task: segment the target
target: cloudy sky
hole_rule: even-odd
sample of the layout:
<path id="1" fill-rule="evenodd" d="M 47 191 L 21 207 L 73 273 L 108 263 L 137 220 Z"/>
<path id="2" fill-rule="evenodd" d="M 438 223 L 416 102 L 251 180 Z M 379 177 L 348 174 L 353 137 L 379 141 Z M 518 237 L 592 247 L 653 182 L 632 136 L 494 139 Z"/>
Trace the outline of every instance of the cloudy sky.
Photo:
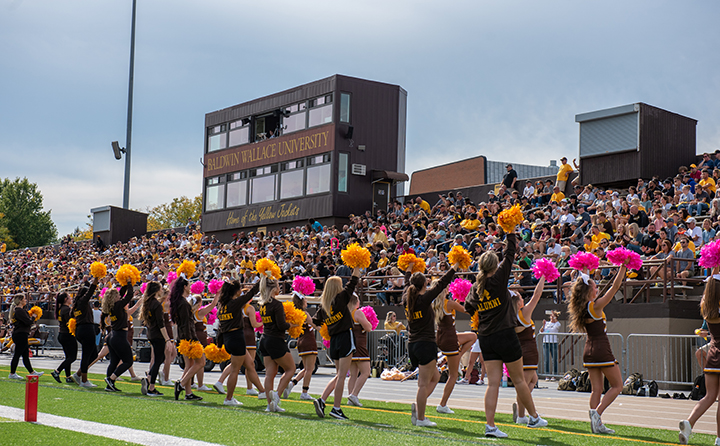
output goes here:
<path id="1" fill-rule="evenodd" d="M 133 150 L 130 207 L 140 209 L 170 201 L 173 197 L 199 195 L 201 188 L 204 114 L 338 73 L 400 85 L 408 91 L 407 172 L 482 154 L 492 160 L 548 165 L 550 159 L 578 156 L 578 128 L 574 114 L 642 101 L 698 120 L 698 153 L 720 147 L 720 61 L 718 56 L 720 1 L 527 1 L 323 0 L 246 2 L 238 0 L 139 0 L 137 14 Z M 61 236 L 84 224 L 90 208 L 108 204 L 121 206 L 124 162 L 114 160 L 109 142 L 125 143 L 131 0 L 0 0 L 0 177 L 26 177 L 39 184 Z"/>

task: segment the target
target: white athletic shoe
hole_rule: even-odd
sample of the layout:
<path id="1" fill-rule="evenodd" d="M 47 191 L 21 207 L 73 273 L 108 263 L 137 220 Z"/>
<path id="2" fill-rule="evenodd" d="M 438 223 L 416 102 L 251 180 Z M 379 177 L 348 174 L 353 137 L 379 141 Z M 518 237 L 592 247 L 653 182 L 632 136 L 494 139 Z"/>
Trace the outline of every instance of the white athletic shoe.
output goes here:
<path id="1" fill-rule="evenodd" d="M 275 405 L 279 407 L 280 403 L 280 398 L 277 392 L 275 391 L 271 391 L 271 398 Z"/>
<path id="2" fill-rule="evenodd" d="M 314 400 L 314 398 L 307 393 L 301 393 L 300 398 L 302 400 Z"/>
<path id="3" fill-rule="evenodd" d="M 598 433 L 599 426 L 602 424 L 601 418 L 600 416 L 595 409 L 589 409 L 589 414 L 591 422 L 591 429 L 592 433 Z"/>
<path id="4" fill-rule="evenodd" d="M 78 385 L 82 385 L 81 377 L 77 374 L 79 373 L 75 373 L 71 375 L 71 379 Z"/>
<path id="5" fill-rule="evenodd" d="M 526 425 L 530 422 L 530 418 L 527 416 L 523 417 L 517 417 L 515 423 L 521 425 Z"/>
<path id="6" fill-rule="evenodd" d="M 205 385 L 200 386 L 197 390 L 202 391 L 209 391 L 213 390 Z"/>
<path id="7" fill-rule="evenodd" d="M 87 382 L 81 382 L 80 386 L 86 388 L 95 388 L 98 386 L 96 385 L 90 381 L 85 381 Z"/>
<path id="8" fill-rule="evenodd" d="M 348 403 L 351 405 L 359 407 L 363 407 L 362 402 L 361 404 L 357 396 L 353 395 L 349 395 L 348 398 Z"/>
<path id="9" fill-rule="evenodd" d="M 174 387 L 174 382 L 170 380 L 165 380 L 160 382 L 160 384 L 163 386 L 167 386 Z"/>
<path id="10" fill-rule="evenodd" d="M 455 383 L 457 384 L 455 385 L 466 385 L 470 384 L 468 380 L 464 378 L 463 378 Z"/>
<path id="11" fill-rule="evenodd" d="M 226 399 L 223 401 L 223 405 L 230 406 L 240 406 L 243 404 L 234 398 L 232 398 L 229 400 Z"/>
<path id="12" fill-rule="evenodd" d="M 688 444 L 688 442 L 692 434 L 692 428 L 688 420 L 684 420 L 679 422 L 679 426 L 680 430 L 679 435 L 679 443 L 684 445 Z M 716 443 L 717 445 L 717 440 Z"/>
<path id="13" fill-rule="evenodd" d="M 263 392 L 258 394 L 258 399 L 266 399 L 267 397 L 265 392 Z"/>
<path id="14" fill-rule="evenodd" d="M 195 390 L 199 389 L 198 388 L 197 384 L 192 384 L 191 387 L 191 389 Z"/>
<path id="15" fill-rule="evenodd" d="M 213 384 L 213 388 L 220 394 L 226 394 L 224 387 L 222 382 L 219 381 Z"/>
<path id="16" fill-rule="evenodd" d="M 715 444 L 714 442 L 715 446 L 720 446 L 720 437 L 716 437 Z"/>
<path id="17" fill-rule="evenodd" d="M 138 376 L 133 376 L 135 377 L 131 377 L 130 381 L 133 382 L 140 382 L 142 378 Z"/>
<path id="18" fill-rule="evenodd" d="M 416 403 L 412 403 L 411 408 L 411 422 L 413 426 L 416 426 L 417 424 L 417 410 Z"/>
<path id="19" fill-rule="evenodd" d="M 436 410 L 438 413 L 449 414 L 454 414 L 454 411 L 450 409 L 447 405 L 443 406 L 442 405 L 438 405 L 436 409 Z"/>
<path id="20" fill-rule="evenodd" d="M 539 416 L 535 417 L 530 416 L 527 425 L 528 428 L 535 428 L 546 427 L 549 423 L 538 415 Z"/>
<path id="21" fill-rule="evenodd" d="M 45 373 L 42 371 L 35 371 L 29 375 L 39 376 L 37 377 L 39 377 L 43 375 Z"/>
<path id="22" fill-rule="evenodd" d="M 485 431 L 485 436 L 487 437 L 502 438 L 507 438 L 508 436 L 507 434 L 501 431 L 496 427 L 491 427 L 487 425 L 486 424 Z"/>
<path id="23" fill-rule="evenodd" d="M 258 396 L 259 394 L 259 393 L 256 389 L 252 388 L 253 389 L 247 389 L 246 391 L 246 395 L 253 396 Z"/>
<path id="24" fill-rule="evenodd" d="M 7 377 L 10 379 L 20 380 L 24 380 L 25 379 L 16 373 L 12 373 Z"/>
<path id="25" fill-rule="evenodd" d="M 165 381 L 164 371 L 160 370 L 158 372 L 158 377 L 161 384 Z"/>
<path id="26" fill-rule="evenodd" d="M 607 427 L 603 424 L 601 424 L 598 429 L 598 433 L 611 434 L 615 434 L 615 430 L 611 429 Z"/>
<path id="27" fill-rule="evenodd" d="M 429 420 L 427 418 L 423 420 L 417 420 L 416 422 L 416 426 L 421 427 L 436 427 L 437 425 L 438 424 L 434 422 Z"/>
<path id="28" fill-rule="evenodd" d="M 287 386 L 285 390 L 283 391 L 282 396 L 283 399 L 287 399 L 289 397 L 294 386 L 294 382 L 290 381 Z"/>

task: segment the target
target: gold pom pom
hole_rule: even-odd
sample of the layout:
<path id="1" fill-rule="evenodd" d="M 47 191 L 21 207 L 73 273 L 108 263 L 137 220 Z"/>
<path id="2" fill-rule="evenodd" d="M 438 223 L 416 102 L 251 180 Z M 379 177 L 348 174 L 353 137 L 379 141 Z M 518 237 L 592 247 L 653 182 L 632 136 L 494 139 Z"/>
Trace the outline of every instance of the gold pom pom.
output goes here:
<path id="1" fill-rule="evenodd" d="M 183 355 L 188 357 L 190 359 L 196 359 L 201 358 L 204 352 L 203 346 L 197 341 L 181 340 L 178 348 L 178 352 Z"/>
<path id="2" fill-rule="evenodd" d="M 43 310 L 39 307 L 37 306 L 33 306 L 28 312 L 31 317 L 36 315 L 35 320 L 39 320 L 43 314 Z"/>
<path id="3" fill-rule="evenodd" d="M 226 351 L 224 345 L 222 348 L 218 348 L 216 344 L 211 343 L 204 348 L 204 352 L 207 359 L 218 364 L 231 359 L 231 355 Z"/>
<path id="4" fill-rule="evenodd" d="M 321 324 L 323 325 L 319 328 L 319 332 L 323 340 L 329 341 L 330 339 L 329 331 L 327 325 L 328 324 Z"/>
<path id="5" fill-rule="evenodd" d="M 279 280 L 281 276 L 281 271 L 279 267 L 275 262 L 271 260 L 266 258 L 262 258 L 257 261 L 255 266 L 257 271 L 259 275 L 263 275 L 270 276 L 276 280 Z"/>
<path id="6" fill-rule="evenodd" d="M 177 268 L 177 272 L 178 276 L 182 274 L 185 274 L 186 279 L 190 279 L 194 275 L 196 268 L 195 261 L 183 260 L 182 264 Z"/>
<path id="7" fill-rule="evenodd" d="M 499 214 L 498 219 L 498 224 L 502 227 L 505 232 L 513 232 L 516 226 L 522 223 L 524 219 L 520 206 L 517 204 L 508 209 L 504 210 Z"/>
<path id="8" fill-rule="evenodd" d="M 303 325 L 306 319 L 306 315 L 304 311 L 297 309 L 291 301 L 283 302 L 283 310 L 284 308 L 286 322 L 292 325 L 300 325 L 297 327 L 292 327 L 288 329 L 288 333 L 291 338 L 297 338 L 302 335 L 304 329 Z"/>
<path id="9" fill-rule="evenodd" d="M 449 264 L 453 265 L 458 264 L 461 269 L 468 269 L 472 263 L 472 259 L 468 251 L 463 247 L 459 245 L 455 245 L 451 250 L 448 255 Z"/>
<path id="10" fill-rule="evenodd" d="M 92 276 L 98 278 L 102 278 L 106 276 L 107 274 L 107 269 L 105 265 L 101 262 L 95 262 L 91 263 L 90 272 Z"/>
<path id="11" fill-rule="evenodd" d="M 76 320 L 75 318 L 71 318 L 68 322 L 67 327 L 68 325 L 68 329 L 71 335 L 75 336 L 76 328 Z"/>
<path id="12" fill-rule="evenodd" d="M 471 322 L 470 326 L 472 331 L 477 331 L 479 328 L 479 312 L 476 311 L 474 315 L 471 318 Z"/>
<path id="13" fill-rule="evenodd" d="M 354 242 L 341 252 L 341 257 L 346 266 L 353 268 L 359 267 L 360 268 L 367 268 L 371 262 L 370 252 L 365 248 Z"/>
<path id="14" fill-rule="evenodd" d="M 140 282 L 141 278 L 140 271 L 134 266 L 129 264 L 125 264 L 120 267 L 116 273 L 115 277 L 118 282 L 123 286 L 130 284 L 134 285 L 136 283 Z"/>

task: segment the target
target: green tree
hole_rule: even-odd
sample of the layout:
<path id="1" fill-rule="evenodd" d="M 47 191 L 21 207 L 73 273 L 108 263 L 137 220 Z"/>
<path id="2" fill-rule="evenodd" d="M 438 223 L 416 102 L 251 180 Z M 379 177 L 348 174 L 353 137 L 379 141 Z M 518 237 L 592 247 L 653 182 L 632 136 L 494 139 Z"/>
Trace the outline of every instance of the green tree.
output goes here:
<path id="1" fill-rule="evenodd" d="M 57 240 L 57 229 L 51 218 L 51 210 L 43 211 L 43 197 L 36 184 L 29 182 L 27 178 L 16 178 L 15 180 L 5 179 L 0 184 L 0 213 L 4 214 L 3 221 L 13 242 L 20 248 L 46 245 Z"/>
<path id="2" fill-rule="evenodd" d="M 192 199 L 185 196 L 179 198 L 175 198 L 169 203 L 162 204 L 146 210 L 149 213 L 147 227 L 148 231 L 153 231 L 170 228 L 183 227 L 187 224 L 188 218 L 192 219 L 196 223 L 200 217 L 202 206 L 202 196 L 200 195 Z"/>
<path id="3" fill-rule="evenodd" d="M 13 241 L 9 231 L 7 228 L 4 214 L 0 213 L 0 247 L 3 243 L 6 245 L 6 249 L 13 249 L 17 246 Z M 0 185 L 1 188 L 1 182 Z"/>

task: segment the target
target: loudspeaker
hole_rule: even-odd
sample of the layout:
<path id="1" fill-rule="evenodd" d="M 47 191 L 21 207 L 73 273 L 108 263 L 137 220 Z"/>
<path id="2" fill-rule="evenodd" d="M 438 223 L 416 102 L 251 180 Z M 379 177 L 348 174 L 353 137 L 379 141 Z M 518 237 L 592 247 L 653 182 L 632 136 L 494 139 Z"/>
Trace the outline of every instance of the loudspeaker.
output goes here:
<path id="1" fill-rule="evenodd" d="M 354 127 L 352 126 L 348 126 L 348 129 L 345 135 L 345 138 L 348 139 L 352 139 L 354 131 Z"/>

